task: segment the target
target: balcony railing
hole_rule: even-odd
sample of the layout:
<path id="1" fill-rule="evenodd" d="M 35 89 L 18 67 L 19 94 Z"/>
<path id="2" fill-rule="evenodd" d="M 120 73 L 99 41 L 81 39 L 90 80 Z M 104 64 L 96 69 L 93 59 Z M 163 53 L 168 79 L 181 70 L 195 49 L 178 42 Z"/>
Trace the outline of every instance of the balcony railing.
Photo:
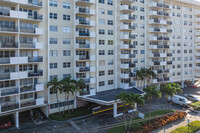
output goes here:
<path id="1" fill-rule="evenodd" d="M 24 85 L 26 86 L 21 86 L 20 89 L 21 94 L 22 93 L 26 92 L 35 91 L 35 89 L 34 85 Z"/>
<path id="2" fill-rule="evenodd" d="M 0 48 L 18 48 L 18 43 L 14 42 L 0 42 Z"/>
<path id="3" fill-rule="evenodd" d="M 33 1 L 35 2 L 28 0 L 28 4 L 30 5 L 37 6 L 41 6 L 42 7 L 43 6 L 43 2 L 41 1 Z"/>
<path id="4" fill-rule="evenodd" d="M 167 65 L 172 65 L 172 61 L 167 61 Z"/>
<path id="5" fill-rule="evenodd" d="M 32 42 L 29 43 L 25 42 L 20 42 L 20 48 L 36 48 L 36 43 Z"/>
<path id="6" fill-rule="evenodd" d="M 17 87 L 13 88 L 12 88 L 1 90 L 1 96 L 4 96 L 11 95 L 19 93 L 19 88 Z"/>
<path id="7" fill-rule="evenodd" d="M 130 62 L 129 67 L 136 67 L 136 64 L 135 63 L 131 63 Z"/>
<path id="8" fill-rule="evenodd" d="M 28 57 L 28 62 L 32 63 L 33 62 L 43 62 L 43 57 L 41 56 L 37 56 L 39 57 Z"/>
<path id="9" fill-rule="evenodd" d="M 0 58 L 0 64 L 9 64 L 10 62 L 10 58 L 8 57 L 3 57 L 5 58 Z"/>
<path id="10" fill-rule="evenodd" d="M 3 80 L 10 79 L 10 73 L 0 73 L 0 80 Z"/>
<path id="11" fill-rule="evenodd" d="M 1 112 L 11 111 L 12 110 L 20 108 L 19 107 L 19 103 L 13 103 L 9 104 L 11 103 L 7 103 L 2 106 L 1 107 Z"/>
<path id="12" fill-rule="evenodd" d="M 43 76 L 43 70 L 39 70 L 35 71 L 32 71 L 28 72 L 28 76 L 30 77 L 39 76 Z"/>
<path id="13" fill-rule="evenodd" d="M 21 108 L 31 106 L 36 105 L 36 100 L 29 100 L 31 101 L 21 102 Z"/>
<path id="14" fill-rule="evenodd" d="M 167 57 L 172 57 L 172 53 L 167 53 Z"/>
<path id="15" fill-rule="evenodd" d="M 14 27 L 8 27 L 4 25 L 5 26 L 0 27 L 0 31 L 9 32 L 18 32 L 18 31 L 17 27 L 13 26 Z"/>
<path id="16" fill-rule="evenodd" d="M 81 67 L 80 69 L 79 67 L 79 72 L 86 72 L 90 71 L 90 67 Z"/>

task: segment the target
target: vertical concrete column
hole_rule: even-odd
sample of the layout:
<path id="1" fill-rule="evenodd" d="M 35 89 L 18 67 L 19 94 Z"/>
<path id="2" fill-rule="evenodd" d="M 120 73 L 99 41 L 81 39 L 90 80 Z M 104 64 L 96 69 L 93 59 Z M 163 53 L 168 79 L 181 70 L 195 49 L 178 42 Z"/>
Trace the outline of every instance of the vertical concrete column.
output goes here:
<path id="1" fill-rule="evenodd" d="M 113 106 L 113 117 L 117 117 L 117 103 L 114 103 Z"/>
<path id="2" fill-rule="evenodd" d="M 19 112 L 17 112 L 19 111 L 15 112 L 14 117 L 15 122 L 15 126 L 19 129 Z"/>
<path id="3" fill-rule="evenodd" d="M 184 88 L 184 81 L 181 82 L 181 87 Z"/>
<path id="4" fill-rule="evenodd" d="M 74 102 L 74 107 L 72 107 L 76 109 L 77 106 L 76 105 L 77 99 L 76 101 L 77 97 L 75 97 Z"/>

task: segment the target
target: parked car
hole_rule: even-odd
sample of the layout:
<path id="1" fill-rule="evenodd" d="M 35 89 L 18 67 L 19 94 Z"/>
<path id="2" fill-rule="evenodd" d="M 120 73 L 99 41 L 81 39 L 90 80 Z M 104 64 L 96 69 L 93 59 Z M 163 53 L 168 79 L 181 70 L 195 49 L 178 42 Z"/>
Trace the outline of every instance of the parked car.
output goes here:
<path id="1" fill-rule="evenodd" d="M 180 105 L 186 107 L 191 104 L 191 101 L 190 101 L 185 97 L 177 95 L 174 95 L 171 100 L 171 97 L 168 98 L 168 101 L 171 101 L 172 99 L 172 102 Z"/>
<path id="2" fill-rule="evenodd" d="M 188 94 L 183 95 L 188 99 L 194 101 L 200 101 L 200 96 L 196 95 Z"/>

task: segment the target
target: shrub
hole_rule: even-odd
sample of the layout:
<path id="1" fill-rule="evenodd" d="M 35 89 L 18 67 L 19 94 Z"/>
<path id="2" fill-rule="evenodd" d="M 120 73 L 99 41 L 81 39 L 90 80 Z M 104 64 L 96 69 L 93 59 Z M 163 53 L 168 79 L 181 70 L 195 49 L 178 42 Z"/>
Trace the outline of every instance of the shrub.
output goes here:
<path id="1" fill-rule="evenodd" d="M 190 105 L 194 110 L 200 111 L 200 100 L 199 102 L 195 102 Z"/>
<path id="2" fill-rule="evenodd" d="M 200 130 L 200 121 L 194 121 L 190 123 L 189 126 L 189 132 L 188 131 L 188 126 L 182 126 L 178 128 L 171 132 L 172 133 L 190 133 L 194 133 Z"/>

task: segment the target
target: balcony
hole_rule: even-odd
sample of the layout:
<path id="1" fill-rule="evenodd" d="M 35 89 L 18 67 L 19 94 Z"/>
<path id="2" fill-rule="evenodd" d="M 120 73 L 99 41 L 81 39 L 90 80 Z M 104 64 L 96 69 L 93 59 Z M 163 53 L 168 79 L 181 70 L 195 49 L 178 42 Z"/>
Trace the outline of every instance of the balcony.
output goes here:
<path id="1" fill-rule="evenodd" d="M 173 54 L 171 53 L 167 53 L 167 57 L 172 57 Z"/>
<path id="2" fill-rule="evenodd" d="M 87 79 L 82 79 L 84 83 L 89 84 L 95 84 L 96 82 L 96 78 L 85 78 Z"/>
<path id="3" fill-rule="evenodd" d="M 172 61 L 167 61 L 167 65 L 172 65 Z"/>
<path id="4" fill-rule="evenodd" d="M 95 44 L 91 43 L 86 44 L 82 44 L 76 43 L 75 48 L 78 49 L 95 49 L 96 48 Z"/>
<path id="5" fill-rule="evenodd" d="M 90 72 L 90 67 L 77 67 L 76 70 L 76 72 Z"/>
<path id="6" fill-rule="evenodd" d="M 121 24 L 120 26 L 120 30 L 129 30 L 129 31 L 137 29 L 134 27 L 136 26 L 132 26 L 125 24 Z"/>
<path id="7" fill-rule="evenodd" d="M 0 27 L 0 33 L 10 33 L 14 34 L 18 32 L 18 31 L 17 27 L 13 26 L 11 27 L 3 26 L 5 27 Z"/>
<path id="8" fill-rule="evenodd" d="M 159 58 L 167 57 L 167 53 L 150 53 L 150 57 Z"/>
<path id="9" fill-rule="evenodd" d="M 28 72 L 24 71 L 26 72 L 14 72 L 0 73 L 0 80 L 9 80 L 9 79 L 13 80 L 17 79 L 28 78 Z"/>
<path id="10" fill-rule="evenodd" d="M 158 36 L 160 37 L 154 36 L 150 36 L 149 40 L 152 41 L 171 41 L 171 38 L 170 37 Z"/>
<path id="11" fill-rule="evenodd" d="M 198 29 L 200 29 L 200 24 L 195 24 L 195 28 Z"/>
<path id="12" fill-rule="evenodd" d="M 22 27 L 24 28 L 20 28 L 20 34 L 23 34 L 28 35 L 26 34 L 30 35 L 28 34 L 33 35 L 42 35 L 43 33 L 43 29 L 41 28 L 34 28 Z"/>
<path id="13" fill-rule="evenodd" d="M 20 42 L 20 48 L 23 49 L 43 49 L 44 45 L 43 43 L 35 42 L 27 43 L 29 42 Z"/>
<path id="14" fill-rule="evenodd" d="M 167 62 L 165 61 L 151 61 L 150 64 L 150 66 L 160 66 L 167 65 Z"/>
<path id="15" fill-rule="evenodd" d="M 95 0 L 75 0 L 77 4 L 81 5 L 85 5 L 89 6 L 95 4 Z"/>
<path id="16" fill-rule="evenodd" d="M 121 5 L 120 7 L 120 11 L 129 12 L 134 12 L 135 10 L 135 8 L 128 5 Z"/>
<path id="17" fill-rule="evenodd" d="M 28 63 L 28 57 L 3 57 L 5 58 L 0 58 L 0 64 L 21 64 Z"/>
<path id="18" fill-rule="evenodd" d="M 41 1 L 33 1 L 35 2 L 28 0 L 2 0 L 2 2 L 15 3 L 23 4 L 25 7 L 25 5 L 29 6 L 33 6 L 31 7 L 33 8 L 36 9 L 34 8 L 38 9 L 42 8 L 43 4 L 43 2 Z"/>
<path id="19" fill-rule="evenodd" d="M 166 25 L 167 23 L 167 21 L 163 20 L 151 19 L 149 22 L 149 24 L 161 24 Z"/>
<path id="20" fill-rule="evenodd" d="M 134 82 L 129 82 L 125 83 L 120 83 L 120 88 L 127 89 L 129 89 L 135 86 L 137 84 Z"/>
<path id="21" fill-rule="evenodd" d="M 120 58 L 122 59 L 126 59 L 135 58 L 135 55 L 133 54 L 120 54 Z"/>
<path id="22" fill-rule="evenodd" d="M 195 56 L 200 56 L 200 53 L 198 51 L 196 54 L 195 52 Z"/>
<path id="23" fill-rule="evenodd" d="M 136 36 L 134 35 L 122 34 L 120 36 L 121 41 L 122 40 L 129 40 L 136 39 Z"/>
<path id="24" fill-rule="evenodd" d="M 123 21 L 134 21 L 135 19 L 135 17 L 131 17 L 131 16 L 127 14 L 124 14 L 120 16 L 120 20 Z"/>
<path id="25" fill-rule="evenodd" d="M 166 12 L 154 11 L 150 11 L 149 14 L 149 16 L 160 17 L 158 16 L 163 17 L 161 16 L 166 17 L 171 17 L 171 14 Z"/>
<path id="26" fill-rule="evenodd" d="M 22 101 L 21 99 L 21 108 L 32 106 L 36 105 L 36 100 L 32 99 L 34 100 Z"/>
<path id="27" fill-rule="evenodd" d="M 169 69 L 161 69 L 157 70 L 154 70 L 156 74 L 167 74 L 173 72 Z"/>
<path id="28" fill-rule="evenodd" d="M 1 93 L 0 91 L 1 96 L 7 96 L 19 94 L 19 87 L 11 87 L 7 88 L 1 88 Z"/>
<path id="29" fill-rule="evenodd" d="M 196 22 L 200 22 L 200 18 L 198 17 L 196 17 L 195 20 Z"/>
<path id="30" fill-rule="evenodd" d="M 120 68 L 123 69 L 129 69 L 129 64 L 120 64 Z"/>
<path id="31" fill-rule="evenodd" d="M 200 63 L 200 58 L 196 58 L 195 61 L 195 63 Z"/>
<path id="32" fill-rule="evenodd" d="M 129 78 L 129 73 L 125 74 L 121 73 L 120 76 L 120 78 L 125 79 Z"/>
<path id="33" fill-rule="evenodd" d="M 195 36 L 195 41 L 196 43 L 200 43 L 200 38 L 196 37 Z"/>
<path id="34" fill-rule="evenodd" d="M 200 32 L 199 31 L 195 31 L 195 36 L 200 36 Z"/>
<path id="35" fill-rule="evenodd" d="M 195 45 L 195 49 L 200 49 L 200 46 L 198 44 L 196 47 Z"/>
<path id="36" fill-rule="evenodd" d="M 76 55 L 75 58 L 76 61 L 88 61 L 92 60 L 92 61 L 96 60 L 96 56 L 94 55 L 87 55 L 89 56 L 83 55 Z"/>
<path id="37" fill-rule="evenodd" d="M 3 105 L 0 105 L 1 109 L 1 113 L 14 110 L 19 108 L 19 103 L 10 103 L 8 102 Z"/>
<path id="38" fill-rule="evenodd" d="M 129 49 L 136 48 L 136 45 L 125 44 L 121 43 L 120 48 L 121 49 Z"/>
<path id="39" fill-rule="evenodd" d="M 149 3 L 149 7 L 153 9 L 158 9 L 162 8 L 170 10 L 171 9 L 172 9 L 171 5 L 169 5 L 164 3 L 152 2 L 152 1 Z"/>
<path id="40" fill-rule="evenodd" d="M 95 32 L 86 32 L 76 31 L 75 36 L 75 37 L 80 38 L 92 38 L 96 37 Z"/>
<path id="41" fill-rule="evenodd" d="M 150 44 L 149 49 L 171 49 L 171 46 L 169 45 L 161 45 L 157 44 L 159 45 L 151 45 Z"/>
<path id="42" fill-rule="evenodd" d="M 195 15 L 199 16 L 200 14 L 200 10 L 196 9 L 195 11 Z"/>
<path id="43" fill-rule="evenodd" d="M 36 63 L 43 62 L 43 57 L 41 56 L 37 56 L 39 57 L 28 57 L 28 62 L 31 63 Z"/>
<path id="44" fill-rule="evenodd" d="M 0 48 L 5 49 L 14 49 L 18 48 L 18 43 L 16 42 L 0 42 Z"/>
<path id="45" fill-rule="evenodd" d="M 120 0 L 120 2 L 129 3 L 130 4 L 136 2 L 136 0 Z"/>
<path id="46" fill-rule="evenodd" d="M 75 20 L 75 24 L 76 26 L 80 26 L 84 27 L 82 26 L 87 27 L 94 27 L 95 25 L 95 21 L 89 20 L 84 20 L 86 21 L 78 20 L 79 19 Z"/>
<path id="47" fill-rule="evenodd" d="M 34 77 L 43 76 L 43 70 L 37 70 L 35 71 L 29 71 L 28 73 L 28 77 Z"/>
<path id="48" fill-rule="evenodd" d="M 78 15 L 92 16 L 95 15 L 95 10 L 83 7 L 78 7 L 75 9 L 75 13 Z"/>

